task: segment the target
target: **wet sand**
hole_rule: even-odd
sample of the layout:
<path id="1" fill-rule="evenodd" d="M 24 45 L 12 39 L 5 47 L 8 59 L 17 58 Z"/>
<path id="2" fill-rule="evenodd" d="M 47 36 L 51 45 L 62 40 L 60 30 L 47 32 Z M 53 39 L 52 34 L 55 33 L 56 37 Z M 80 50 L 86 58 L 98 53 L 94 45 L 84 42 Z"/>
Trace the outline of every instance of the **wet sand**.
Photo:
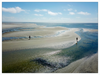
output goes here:
<path id="1" fill-rule="evenodd" d="M 35 24 L 35 29 L 32 29 L 37 31 L 19 31 L 7 33 L 3 34 L 2 37 L 27 37 L 27 38 L 30 36 L 28 35 L 35 36 L 44 36 L 44 38 L 36 38 L 29 40 L 30 39 L 17 39 L 13 40 L 5 41 L 2 42 L 2 51 L 9 51 L 23 49 L 39 48 L 55 48 L 60 49 L 69 47 L 76 43 L 76 37 L 80 38 L 78 40 L 82 39 L 79 37 L 81 36 L 79 36 L 74 32 L 80 30 L 78 29 L 70 29 L 63 27 L 52 27 L 48 28 L 50 27 L 36 26 Z M 8 28 L 9 25 L 5 25 L 4 29 L 5 28 Z M 59 33 L 63 30 L 64 31 L 66 32 L 61 33 Z M 14 26 L 13 24 L 11 28 L 15 27 L 16 25 Z M 50 36 L 51 37 L 46 37 L 46 36 Z M 33 24 L 32 27 L 34 27 Z M 57 35 L 58 33 L 60 34 L 58 35 Z M 27 27 L 26 25 L 25 27 Z M 31 28 L 31 25 L 30 26 Z"/>
<path id="2" fill-rule="evenodd" d="M 33 27 L 37 27 L 37 25 L 35 24 L 29 24 L 31 25 L 27 24 L 29 25 L 25 24 L 27 25 L 23 24 L 10 24 L 6 23 L 8 24 L 3 23 L 2 25 L 2 29 L 14 28 L 19 27 L 31 27 L 29 26 Z"/>
<path id="3" fill-rule="evenodd" d="M 8 53 L 8 56 L 4 59 L 3 59 L 5 63 L 4 62 L 4 67 L 6 62 L 8 65 L 8 63 L 9 59 L 7 58 L 10 58 L 12 62 L 13 60 L 14 62 L 15 59 L 17 62 L 24 60 L 22 61 L 27 60 L 37 57 L 44 57 L 46 58 L 42 60 L 44 60 L 48 59 L 48 60 L 53 62 L 54 61 L 58 63 L 58 64 L 61 63 L 61 61 L 64 65 L 65 64 L 64 61 L 66 62 L 66 61 L 71 58 L 69 56 L 68 58 L 61 56 L 63 57 L 59 56 L 56 56 L 56 54 L 58 54 L 63 50 L 61 49 L 67 48 L 75 44 L 76 42 L 76 37 L 78 37 L 78 41 L 81 40 L 81 37 L 74 32 L 79 31 L 79 29 L 77 28 L 73 28 L 57 27 L 52 27 L 38 26 L 34 24 L 35 25 L 26 25 L 23 27 L 23 25 L 9 25 L 11 26 L 7 25 L 3 26 L 3 29 L 15 28 L 17 27 L 26 28 L 34 28 L 32 29 L 21 29 L 20 31 L 16 31 L 8 32 L 3 34 L 2 37 L 26 37 L 28 38 L 18 39 L 14 39 L 2 41 L 2 52 L 4 53 Z M 97 66 L 98 68 L 97 59 L 98 61 L 97 54 L 94 55 L 88 58 L 86 57 L 81 59 L 74 62 L 73 62 L 66 67 L 61 69 L 59 69 L 56 71 L 54 72 L 59 73 L 59 72 L 62 73 L 81 73 L 92 72 L 97 73 L 98 71 Z M 42 36 L 42 38 L 31 38 L 29 41 L 29 34 L 31 37 L 38 36 Z M 96 30 L 92 31 L 94 30 L 85 30 L 90 32 L 92 32 L 90 31 L 97 32 Z M 10 55 L 8 51 L 12 52 L 12 55 Z M 20 51 L 23 51 L 22 54 L 23 55 L 20 55 Z M 18 54 L 13 54 L 13 52 L 17 52 L 17 53 Z M 16 66 L 15 70 L 18 68 Z M 28 54 L 27 51 L 28 51 L 30 52 Z M 28 69 L 29 68 L 28 66 L 30 65 L 27 65 Z M 25 67 L 27 66 L 23 66 L 21 67 Z M 15 58 L 14 57 L 13 55 L 15 55 Z M 16 56 L 17 56 L 19 57 L 16 58 Z M 33 68 L 35 67 L 30 66 Z M 17 51 L 18 50 L 19 50 L 18 53 Z M 11 64 L 13 63 L 11 62 L 10 62 Z M 30 64 L 33 65 L 33 64 L 34 63 Z M 34 65 L 36 65 L 35 62 Z M 44 48 L 43 50 L 41 49 Z M 14 66 L 15 68 L 15 65 L 13 65 Z M 14 51 L 15 49 L 16 51 Z M 30 51 L 28 50 L 32 50 Z M 6 59 L 7 59 L 8 59 L 7 61 Z M 16 59 L 17 59 L 19 60 L 16 60 Z M 92 67 L 91 65 L 92 63 Z M 12 67 L 11 69 L 13 69 Z M 84 29 L 83 30 L 84 32 Z M 65 32 L 62 32 L 63 31 Z M 26 51 L 26 54 L 25 52 Z M 36 54 L 37 53 L 39 54 Z M 59 60 L 59 63 L 58 62 Z"/>
<path id="4" fill-rule="evenodd" d="M 2 37 L 28 37 L 25 39 L 26 38 L 19 39 L 15 39 L 4 41 L 2 43 L 2 51 L 9 51 L 23 49 L 39 48 L 49 48 L 60 49 L 67 48 L 75 44 L 76 42 L 76 37 L 78 37 L 78 41 L 82 38 L 74 32 L 79 31 L 79 29 L 77 28 L 73 28 L 57 27 L 51 27 L 39 26 L 35 24 L 30 25 L 26 25 L 23 27 L 23 25 L 8 25 L 10 24 L 6 25 L 4 24 L 2 25 L 3 29 L 15 28 L 17 27 L 24 28 L 32 28 L 33 26 L 33 29 L 23 29 L 19 31 L 10 32 L 2 34 Z M 97 32 L 99 30 L 93 29 L 87 29 L 83 28 L 83 31 Z M 31 40 L 29 40 L 29 34 L 31 37 L 38 36 L 43 38 L 31 38 Z M 60 31 L 64 31 L 63 33 Z M 59 32 L 59 36 L 58 34 Z M 22 31 L 23 30 L 25 31 Z"/>
<path id="5" fill-rule="evenodd" d="M 98 32 L 98 30 L 96 29 L 91 29 L 83 28 L 83 31 L 85 32 L 89 31 L 87 32 Z"/>
<path id="6" fill-rule="evenodd" d="M 61 69 L 56 70 L 55 73 L 98 73 L 98 53 L 95 54 L 90 57 L 85 57 L 74 62 L 73 62 L 66 67 L 65 67 Z"/>

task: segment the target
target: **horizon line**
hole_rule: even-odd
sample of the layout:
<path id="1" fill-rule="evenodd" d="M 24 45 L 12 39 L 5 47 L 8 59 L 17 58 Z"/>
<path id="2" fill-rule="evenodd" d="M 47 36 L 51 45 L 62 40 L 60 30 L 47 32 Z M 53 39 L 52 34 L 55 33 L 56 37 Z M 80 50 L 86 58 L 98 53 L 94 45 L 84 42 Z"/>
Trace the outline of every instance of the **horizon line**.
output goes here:
<path id="1" fill-rule="evenodd" d="M 57 22 L 36 22 L 36 23 L 57 23 Z M 98 22 L 84 22 L 84 23 L 98 23 Z M 83 22 L 75 22 L 75 23 L 83 23 Z M 58 22 L 58 23 L 65 23 L 65 22 Z M 17 22 L 17 23 L 22 23 L 22 22 Z M 7 21 L 5 21 L 6 23 Z M 14 22 L 11 22 L 14 23 Z M 2 23 L 3 23 L 3 22 Z M 67 22 L 66 22 L 67 23 Z M 70 22 L 71 23 L 71 22 Z M 73 23 L 74 23 L 74 22 Z"/>

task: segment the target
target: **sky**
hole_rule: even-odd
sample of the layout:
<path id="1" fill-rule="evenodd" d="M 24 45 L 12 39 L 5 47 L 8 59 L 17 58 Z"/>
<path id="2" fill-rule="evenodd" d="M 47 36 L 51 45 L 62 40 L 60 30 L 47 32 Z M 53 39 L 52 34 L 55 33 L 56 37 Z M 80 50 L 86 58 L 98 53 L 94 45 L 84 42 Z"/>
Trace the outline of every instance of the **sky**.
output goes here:
<path id="1" fill-rule="evenodd" d="M 2 2 L 2 22 L 43 22 L 58 23 L 98 23 L 98 2 Z"/>

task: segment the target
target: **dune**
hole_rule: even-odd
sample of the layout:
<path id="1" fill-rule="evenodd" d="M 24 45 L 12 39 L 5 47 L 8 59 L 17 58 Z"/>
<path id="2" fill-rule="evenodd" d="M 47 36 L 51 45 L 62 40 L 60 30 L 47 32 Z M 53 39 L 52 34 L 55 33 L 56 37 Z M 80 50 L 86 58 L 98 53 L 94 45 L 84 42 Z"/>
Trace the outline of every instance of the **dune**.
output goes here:
<path id="1" fill-rule="evenodd" d="M 66 67 L 65 67 L 61 69 L 56 70 L 55 73 L 98 73 L 98 53 L 95 54 L 90 57 L 85 57 L 76 61 L 73 62 Z"/>

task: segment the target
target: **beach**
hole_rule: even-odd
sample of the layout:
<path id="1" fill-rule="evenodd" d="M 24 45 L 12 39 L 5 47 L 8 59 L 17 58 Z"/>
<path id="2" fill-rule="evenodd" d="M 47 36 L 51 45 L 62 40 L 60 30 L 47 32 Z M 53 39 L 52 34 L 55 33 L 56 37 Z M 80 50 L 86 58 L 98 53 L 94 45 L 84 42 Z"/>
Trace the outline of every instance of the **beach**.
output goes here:
<path id="1" fill-rule="evenodd" d="M 98 54 L 95 54 L 89 57 L 85 57 L 76 61 L 73 62 L 69 65 L 68 66 L 61 69 L 56 70 L 55 73 L 98 73 Z"/>
<path id="2" fill-rule="evenodd" d="M 52 2 L 32 2 L 28 1 L 30 2 L 2 2 L 2 53 L 2 73 L 53 73 L 82 73 L 91 73 L 91 74 L 95 73 L 99 73 L 98 70 L 98 57 L 99 53 L 98 52 L 99 48 L 98 39 L 99 28 L 98 21 L 98 2 L 56 2 L 58 1 Z"/>
<path id="3" fill-rule="evenodd" d="M 14 39 L 13 41 L 13 39 L 2 42 L 2 46 L 3 44 L 2 49 L 4 51 L 9 51 L 14 50 L 25 49 L 40 48 L 48 48 L 46 47 L 51 48 L 58 48 L 59 46 L 59 49 L 66 48 L 66 46 L 68 43 L 72 43 L 71 45 L 75 44 L 76 42 L 76 37 L 78 37 L 78 41 L 81 39 L 80 36 L 79 36 L 74 32 L 79 30 L 77 29 L 70 29 L 62 27 L 52 27 L 54 28 L 45 27 L 39 26 L 41 27 L 35 26 L 35 29 L 32 29 L 35 31 L 27 31 L 30 30 L 30 29 L 26 29 L 28 30 L 26 31 L 22 31 L 10 32 L 3 34 L 2 37 L 9 37 L 7 38 L 12 37 L 27 37 L 27 39 Z M 36 36 L 40 36 L 42 38 L 31 38 L 31 40 L 28 39 L 29 35 L 32 37 Z M 6 27 L 10 25 L 3 25 L 4 29 L 7 28 L 9 27 Z M 16 25 L 13 26 L 13 24 L 11 28 L 14 28 L 15 26 L 19 27 Z M 34 26 L 30 26 L 30 28 L 32 27 Z M 23 26 L 18 26 L 21 27 Z M 28 27 L 26 26 L 28 28 L 29 26 Z"/>
<path id="4" fill-rule="evenodd" d="M 96 64 L 98 63 L 97 54 L 96 54 L 98 49 L 97 40 L 98 42 L 97 35 L 98 29 L 80 28 L 70 28 L 62 26 L 54 26 L 48 27 L 44 25 L 38 25 L 34 23 L 30 24 L 22 23 L 15 23 L 7 24 L 3 23 L 2 28 L 2 70 L 3 68 L 2 72 L 5 73 L 45 73 L 50 73 L 54 72 L 59 73 L 81 73 L 86 72 L 88 71 L 83 69 L 86 67 L 87 69 L 86 65 L 85 67 L 82 65 L 86 64 L 90 67 L 89 63 L 90 64 L 92 64 L 93 60 L 97 62 L 94 62 L 94 64 Z M 89 68 L 88 72 L 92 72 L 97 73 L 97 65 L 94 65 L 91 71 L 91 68 Z M 78 38 L 78 40 L 75 39 Z M 82 71 L 79 70 L 82 69 Z M 30 39 L 29 37 L 30 35 Z M 94 53 L 95 55 L 93 55 Z M 92 55 L 94 56 L 91 56 Z"/>

